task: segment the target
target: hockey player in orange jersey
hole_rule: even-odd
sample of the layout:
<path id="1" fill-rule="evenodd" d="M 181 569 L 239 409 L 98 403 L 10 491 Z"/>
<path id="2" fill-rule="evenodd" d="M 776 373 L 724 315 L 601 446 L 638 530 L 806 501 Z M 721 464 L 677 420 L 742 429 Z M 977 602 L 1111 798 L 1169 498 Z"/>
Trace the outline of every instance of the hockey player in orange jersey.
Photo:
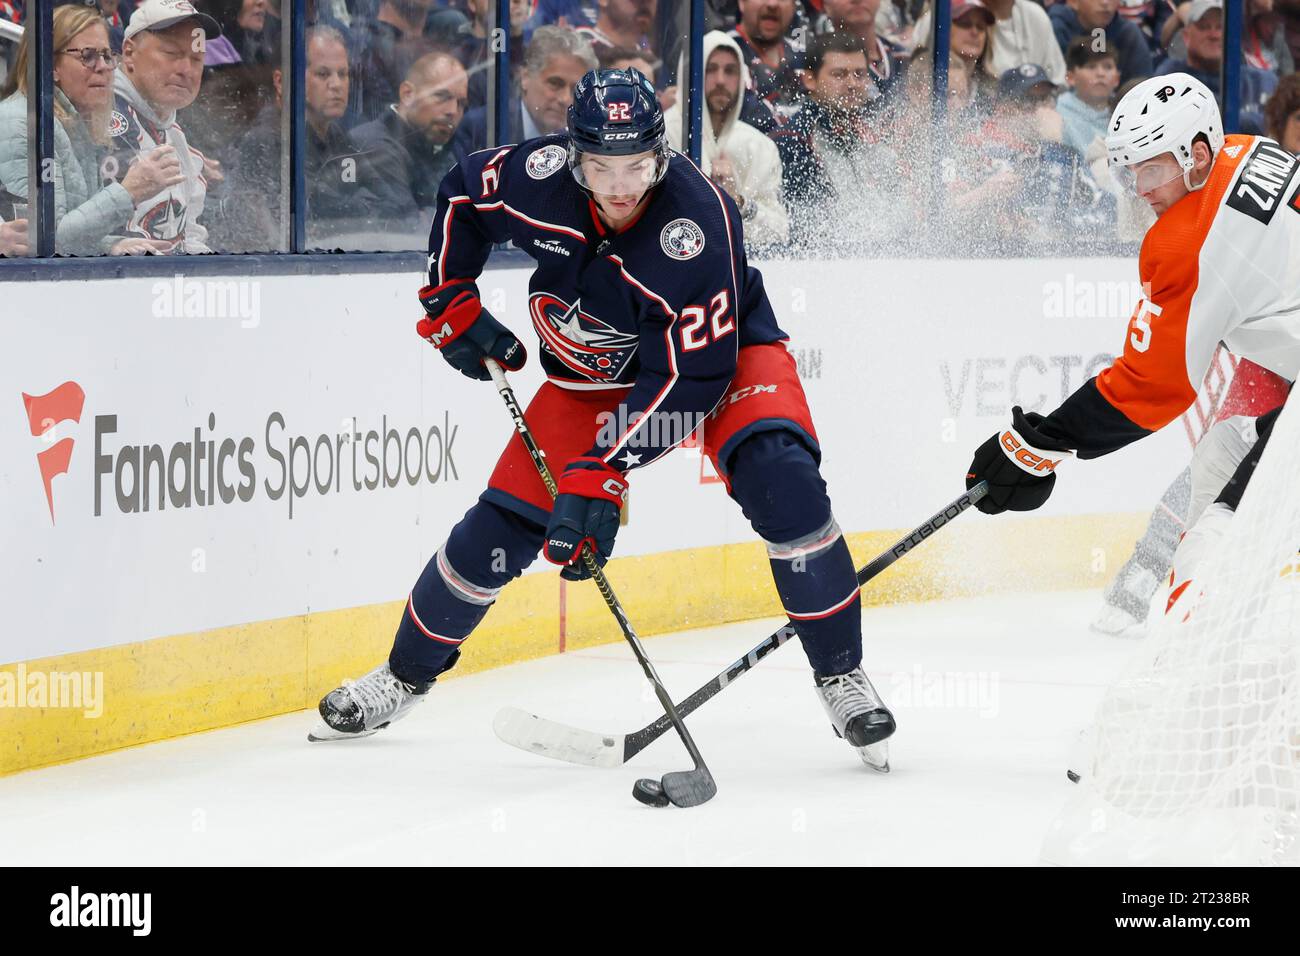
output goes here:
<path id="1" fill-rule="evenodd" d="M 1123 97 L 1112 114 L 1106 142 L 1110 166 L 1158 215 L 1140 247 L 1139 272 L 1144 292 L 1128 325 L 1123 354 L 1046 416 L 1014 408 L 1011 425 L 979 446 L 967 474 L 967 486 L 987 479 L 991 491 L 977 506 L 988 514 L 1040 508 L 1054 488 L 1057 468 L 1069 458 L 1090 459 L 1112 452 L 1167 425 L 1190 407 L 1218 344 L 1292 382 L 1300 366 L 1300 162 L 1271 139 L 1244 135 L 1225 135 L 1212 92 L 1192 76 L 1177 73 L 1144 80 Z M 1232 434 L 1221 424 L 1199 446 L 1193 465 L 1193 501 L 1206 499 L 1206 482 L 1219 484 L 1175 553 L 1170 604 L 1186 591 L 1198 561 L 1222 534 L 1266 445 L 1278 408 Z"/>

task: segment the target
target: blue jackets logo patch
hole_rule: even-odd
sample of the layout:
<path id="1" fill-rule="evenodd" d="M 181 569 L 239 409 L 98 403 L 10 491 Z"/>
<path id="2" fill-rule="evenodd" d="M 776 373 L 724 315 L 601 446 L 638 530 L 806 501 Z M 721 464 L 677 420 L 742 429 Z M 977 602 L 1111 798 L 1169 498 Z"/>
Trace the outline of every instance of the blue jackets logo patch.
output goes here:
<path id="1" fill-rule="evenodd" d="M 705 237 L 701 228 L 690 219 L 675 219 L 663 228 L 660 239 L 662 251 L 671 258 L 678 260 L 687 260 L 696 256 L 704 249 Z"/>
<path id="2" fill-rule="evenodd" d="M 573 372 L 594 382 L 616 382 L 637 351 L 638 339 L 634 333 L 620 331 L 597 318 L 581 311 L 580 301 L 570 305 L 551 293 L 538 292 L 530 295 L 529 310 L 534 326 L 542 341 L 543 351 L 552 355 Z"/>
<path id="3" fill-rule="evenodd" d="M 527 158 L 525 162 L 525 168 L 528 176 L 535 180 L 545 179 L 567 164 L 568 159 L 567 152 L 564 148 L 556 144 L 552 144 L 533 151 Z"/>

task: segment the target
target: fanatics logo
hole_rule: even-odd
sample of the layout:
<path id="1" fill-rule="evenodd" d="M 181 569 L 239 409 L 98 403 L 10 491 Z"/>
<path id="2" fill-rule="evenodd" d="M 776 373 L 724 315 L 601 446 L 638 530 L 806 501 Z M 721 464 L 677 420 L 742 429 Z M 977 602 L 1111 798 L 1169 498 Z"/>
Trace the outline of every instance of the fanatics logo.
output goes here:
<path id="1" fill-rule="evenodd" d="M 700 254 L 705 246 L 705 237 L 701 228 L 690 219 L 677 219 L 667 224 L 662 231 L 660 239 L 663 252 L 671 258 L 682 261 L 691 259 Z"/>
<path id="2" fill-rule="evenodd" d="M 76 383 L 69 380 L 46 394 L 34 396 L 22 392 L 31 435 L 44 438 L 51 445 L 36 456 L 53 525 L 55 521 L 52 492 L 52 480 L 58 475 L 67 473 L 75 439 L 67 437 L 54 441 L 53 429 L 63 421 L 80 422 L 85 399 L 84 390 Z"/>
<path id="3" fill-rule="evenodd" d="M 536 180 L 544 179 L 552 175 L 566 164 L 568 158 L 566 149 L 560 145 L 552 144 L 532 152 L 526 159 L 525 168 L 528 176 Z"/>

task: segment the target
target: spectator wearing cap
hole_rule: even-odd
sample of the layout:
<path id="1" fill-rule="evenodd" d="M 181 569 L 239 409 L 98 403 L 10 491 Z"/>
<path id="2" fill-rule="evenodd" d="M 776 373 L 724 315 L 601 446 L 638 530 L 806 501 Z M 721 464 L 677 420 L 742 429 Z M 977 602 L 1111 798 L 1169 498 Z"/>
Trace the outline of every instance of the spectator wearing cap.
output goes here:
<path id="1" fill-rule="evenodd" d="M 871 81 L 866 52 L 859 38 L 849 33 L 816 34 L 808 43 L 803 78 L 809 98 L 788 124 L 772 133 L 780 154 L 783 170 L 783 190 L 790 221 L 791 240 L 804 246 L 803 252 L 857 253 L 882 248 L 896 242 L 906 229 L 909 216 L 907 205 L 899 200 L 895 190 L 900 179 L 897 154 L 871 122 L 868 110 Z"/>
<path id="2" fill-rule="evenodd" d="M 798 108 L 805 92 L 799 77 L 804 58 L 791 43 L 787 35 L 795 16 L 795 0 L 738 0 L 740 19 L 728 35 L 737 43 L 750 78 L 749 89 L 772 114 L 775 126 L 783 125 Z"/>
<path id="3" fill-rule="evenodd" d="M 1094 31 L 1103 30 L 1106 44 L 1116 51 L 1121 74 L 1121 82 L 1152 75 L 1153 69 L 1152 55 L 1141 30 L 1118 13 L 1118 0 L 1066 0 L 1065 4 L 1056 3 L 1048 11 L 1059 48 L 1063 53 L 1076 35 L 1094 35 Z"/>
<path id="4" fill-rule="evenodd" d="M 1277 89 L 1265 106 L 1265 111 L 1267 135 L 1281 144 L 1283 148 L 1295 155 L 1300 156 L 1300 75 L 1292 73 L 1282 78 Z"/>
<path id="5" fill-rule="evenodd" d="M 304 164 L 307 240 L 314 247 L 330 246 L 342 233 L 368 231 L 413 221 L 416 207 L 408 188 L 379 171 L 370 152 L 361 150 L 340 124 L 347 108 L 350 78 L 346 39 L 335 27 L 319 24 L 306 30 L 307 71 L 304 86 L 306 133 Z M 231 170 L 232 196 L 231 226 L 239 251 L 274 250 L 283 246 L 280 223 L 281 167 L 280 113 L 283 107 L 283 75 L 278 69 L 272 74 L 277 104 L 264 110 L 255 126 L 240 143 L 238 164 Z"/>
<path id="6" fill-rule="evenodd" d="M 456 134 L 467 107 L 468 77 L 460 61 L 449 53 L 434 51 L 414 62 L 399 89 L 399 100 L 377 119 L 352 130 L 351 136 L 359 148 L 366 151 L 379 176 L 386 182 L 409 192 L 415 207 L 422 213 L 436 206 L 438 190 L 444 176 L 463 156 L 454 145 Z"/>
<path id="7" fill-rule="evenodd" d="M 993 14 L 980 0 L 953 0 L 950 9 L 952 27 L 950 37 L 951 62 L 964 73 L 968 92 L 977 106 L 982 105 L 986 98 L 991 98 L 995 79 L 988 67 L 991 48 L 991 34 L 995 21 Z M 928 9 L 918 18 L 916 35 L 919 39 L 909 69 L 909 95 L 915 108 L 930 98 L 932 83 L 932 59 L 929 55 L 928 44 L 931 31 L 931 17 Z"/>
<path id="8" fill-rule="evenodd" d="M 132 165 L 119 180 L 101 186 L 100 169 L 107 152 L 109 119 L 112 107 L 114 61 L 106 23 L 93 6 L 78 5 L 56 8 L 53 13 L 54 144 L 53 180 L 56 230 L 55 251 L 61 254 L 82 255 L 147 253 L 168 245 L 139 238 L 105 238 L 119 232 L 137 204 L 180 180 L 179 165 L 166 161 L 167 151 Z M 18 48 L 16 68 L 0 91 L 0 189 L 13 198 L 3 215 L 11 220 L 12 202 L 28 204 L 27 68 L 31 34 L 26 32 Z M 11 242 L 5 255 L 26 254 L 27 220 L 9 223 L 10 238 L 21 238 L 21 251 Z"/>
<path id="9" fill-rule="evenodd" d="M 905 53 L 902 47 L 877 34 L 876 17 L 882 0 L 822 0 L 823 14 L 816 22 L 816 32 L 849 32 L 859 37 L 868 56 L 876 103 L 891 101 L 892 92 L 899 87 L 906 63 Z"/>
<path id="10" fill-rule="evenodd" d="M 653 51 L 655 46 L 651 39 L 651 33 L 655 27 L 658 9 L 658 0 L 598 0 L 598 14 L 595 24 L 576 28 L 577 32 L 588 40 L 597 54 L 602 48 L 631 47 Z"/>
<path id="11" fill-rule="evenodd" d="M 1089 37 L 1079 36 L 1068 47 L 1066 56 L 1068 89 L 1057 98 L 1057 111 L 1061 114 L 1064 124 L 1063 142 L 1090 160 L 1095 141 L 1105 138 L 1115 92 L 1119 84 L 1119 71 L 1115 53 L 1108 49 L 1097 49 Z"/>
<path id="12" fill-rule="evenodd" d="M 1186 22 L 1182 34 L 1186 47 L 1185 59 L 1170 57 L 1156 70 L 1156 76 L 1187 72 L 1215 92 L 1221 110 L 1222 104 L 1219 91 L 1223 46 L 1223 13 L 1222 0 L 1193 0 L 1185 14 Z M 1272 74 L 1242 63 L 1240 77 L 1240 111 L 1238 128 L 1226 132 L 1261 133 L 1264 127 L 1263 105 L 1277 87 L 1277 78 Z"/>
<path id="13" fill-rule="evenodd" d="M 202 82 L 204 51 L 208 38 L 220 35 L 220 27 L 213 18 L 196 10 L 188 0 L 144 0 L 136 6 L 124 35 L 122 60 L 114 78 L 115 103 L 109 127 L 112 143 L 106 172 L 122 183 L 134 163 L 160 163 L 181 177 L 137 203 L 116 237 L 155 240 L 165 252 L 204 253 L 212 251 L 207 242 L 207 228 L 202 222 L 210 179 L 220 177 L 219 167 L 193 146 L 177 121 L 177 112 L 191 105 L 198 96 Z"/>
<path id="14" fill-rule="evenodd" d="M 1273 0 L 1246 0 L 1246 13 L 1242 41 L 1243 63 L 1281 77 L 1293 72 L 1295 60 L 1288 44 L 1283 15 Z M 1188 20 L 1193 4 L 1184 1 L 1164 25 L 1169 56 L 1180 61 L 1187 61 L 1187 49 L 1185 37 L 1182 32 Z"/>
<path id="15" fill-rule="evenodd" d="M 1063 137 L 1063 122 L 1055 107 L 1058 89 L 1044 69 L 1036 64 L 1023 64 L 1006 71 L 999 77 L 994 113 L 986 125 L 986 132 L 994 131 L 1002 141 L 1020 148 L 1036 147 L 1040 142 L 1061 142 Z"/>
<path id="16" fill-rule="evenodd" d="M 572 102 L 572 89 L 585 73 L 598 67 L 598 61 L 589 41 L 576 31 L 556 26 L 543 26 L 535 31 L 527 47 L 520 79 L 519 103 L 510 110 L 507 142 L 516 143 L 529 139 L 562 131 L 566 128 L 568 107 Z M 479 106 L 466 112 L 458 136 L 460 149 L 466 154 L 489 146 L 487 107 Z"/>
<path id="17" fill-rule="evenodd" d="M 705 119 L 702 124 L 701 169 L 735 201 L 741 212 L 745 242 L 748 250 L 785 242 L 788 237 L 788 217 L 782 201 L 782 170 L 780 157 L 775 142 L 740 119 L 746 88 L 746 71 L 738 45 L 722 31 L 711 31 L 703 37 Z M 680 103 L 665 112 L 665 124 L 669 143 L 675 149 L 682 150 L 683 115 Z"/>
<path id="18" fill-rule="evenodd" d="M 975 137 L 967 137 L 961 158 L 953 164 L 954 175 L 949 184 L 949 210 L 965 238 L 991 243 L 1002 252 L 1045 224 L 1037 220 L 1045 207 L 1055 207 L 1062 194 L 1062 177 L 1053 175 L 1062 159 L 1070 169 L 1069 153 L 1060 144 L 1062 122 L 1054 107 L 1056 88 L 1040 65 L 1026 64 L 1004 72 L 998 81 L 993 109 Z"/>

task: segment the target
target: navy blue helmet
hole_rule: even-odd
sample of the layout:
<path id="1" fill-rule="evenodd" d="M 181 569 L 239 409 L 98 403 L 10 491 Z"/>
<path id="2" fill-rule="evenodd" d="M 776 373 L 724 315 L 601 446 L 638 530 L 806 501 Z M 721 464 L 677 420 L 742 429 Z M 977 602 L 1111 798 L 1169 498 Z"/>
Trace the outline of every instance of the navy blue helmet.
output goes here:
<path id="1" fill-rule="evenodd" d="M 579 152 L 616 156 L 633 154 L 661 148 L 665 142 L 665 123 L 653 84 L 636 69 L 591 70 L 575 84 L 573 102 L 568 109 L 568 132 L 574 148 Z"/>

